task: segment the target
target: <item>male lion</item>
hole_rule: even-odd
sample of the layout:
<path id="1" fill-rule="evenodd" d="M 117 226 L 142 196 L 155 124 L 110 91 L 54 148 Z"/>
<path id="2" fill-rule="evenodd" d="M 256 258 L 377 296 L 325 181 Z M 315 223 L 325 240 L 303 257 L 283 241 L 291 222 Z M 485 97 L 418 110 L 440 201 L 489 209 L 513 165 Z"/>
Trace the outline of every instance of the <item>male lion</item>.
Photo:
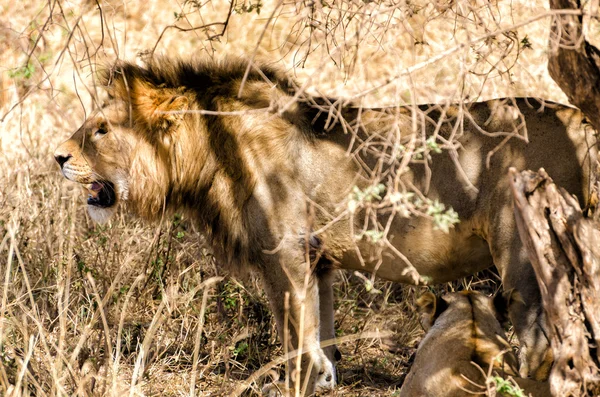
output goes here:
<path id="1" fill-rule="evenodd" d="M 157 58 L 142 66 L 120 62 L 104 81 L 110 96 L 109 104 L 90 116 L 79 130 L 56 150 L 55 157 L 67 179 L 83 184 L 89 192 L 88 206 L 91 217 L 102 222 L 114 214 L 122 201 L 144 218 L 157 219 L 166 211 L 184 211 L 206 231 L 216 256 L 224 263 L 243 268 L 251 267 L 261 274 L 281 339 L 290 341 L 290 348 L 302 347 L 302 370 L 295 386 L 307 384 L 307 393 L 335 386 L 334 347 L 320 348 L 319 342 L 335 338 L 331 273 L 335 267 L 372 272 L 389 280 L 407 283 L 441 283 L 468 275 L 496 264 L 506 288 L 519 291 L 524 301 L 511 306 L 511 314 L 521 345 L 522 373 L 542 378 L 547 373 L 548 345 L 537 282 L 515 228 L 507 167 L 538 169 L 543 166 L 556 183 L 585 201 L 588 195 L 590 166 L 596 159 L 595 141 L 579 110 L 533 100 L 493 101 L 466 105 L 469 116 L 461 117 L 464 108 L 450 106 L 369 110 L 346 107 L 331 119 L 305 102 L 296 101 L 294 86 L 283 74 L 266 66 L 245 75 L 246 65 L 243 61 L 195 62 Z M 461 222 L 447 233 L 438 229 L 430 217 L 402 217 L 397 210 L 364 213 L 348 211 L 348 196 L 355 186 L 365 194 L 377 174 L 388 186 L 385 198 L 413 187 L 454 208 Z M 410 143 L 454 139 L 461 144 L 456 150 L 430 155 L 410 164 L 410 171 L 399 174 L 393 142 L 399 136 Z M 385 240 L 357 238 L 364 225 L 386 233 Z M 514 138 L 507 141 L 505 132 L 522 128 L 525 121 L 530 143 Z M 328 100 L 314 97 L 311 101 L 323 105 Z M 486 164 L 490 151 L 496 151 Z"/>
<path id="2" fill-rule="evenodd" d="M 511 378 L 529 395 L 543 397 L 550 396 L 549 383 L 536 381 L 519 377 L 517 359 L 508 342 L 501 324 L 506 317 L 505 310 L 519 298 L 513 299 L 514 294 L 497 295 L 493 300 L 479 293 L 471 291 L 465 291 L 458 293 L 452 293 L 437 298 L 431 293 L 424 294 L 417 301 L 418 310 L 427 333 L 419 345 L 415 359 L 401 389 L 400 397 L 470 397 L 483 394 L 486 390 L 486 380 L 488 372 L 492 367 L 491 375 Z"/>

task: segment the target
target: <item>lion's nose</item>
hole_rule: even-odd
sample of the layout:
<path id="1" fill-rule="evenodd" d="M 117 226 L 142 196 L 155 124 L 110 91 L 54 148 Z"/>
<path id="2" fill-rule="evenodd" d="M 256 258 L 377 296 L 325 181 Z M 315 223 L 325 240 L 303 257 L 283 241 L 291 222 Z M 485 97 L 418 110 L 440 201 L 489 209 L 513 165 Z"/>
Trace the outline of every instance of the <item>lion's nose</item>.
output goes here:
<path id="1" fill-rule="evenodd" d="M 61 169 L 63 168 L 64 163 L 68 161 L 72 156 L 71 154 L 61 154 L 55 153 L 55 159 L 58 163 Z"/>

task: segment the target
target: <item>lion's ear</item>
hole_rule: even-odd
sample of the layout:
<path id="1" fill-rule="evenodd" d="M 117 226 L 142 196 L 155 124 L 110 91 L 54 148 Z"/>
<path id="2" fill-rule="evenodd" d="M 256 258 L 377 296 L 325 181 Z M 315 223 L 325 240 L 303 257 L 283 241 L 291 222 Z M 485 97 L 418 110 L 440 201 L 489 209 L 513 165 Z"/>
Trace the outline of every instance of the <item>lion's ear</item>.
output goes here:
<path id="1" fill-rule="evenodd" d="M 153 112 L 149 117 L 154 128 L 159 128 L 165 131 L 177 124 L 183 119 L 186 110 L 188 110 L 188 100 L 185 96 L 177 95 L 167 95 L 159 99 L 162 100 L 161 101 Z"/>
<path id="2" fill-rule="evenodd" d="M 183 118 L 185 111 L 188 110 L 188 98 L 171 89 L 151 87 L 139 82 L 135 82 L 132 91 L 131 99 L 132 99 L 133 110 L 137 117 L 147 123 L 151 130 L 165 132 L 180 122 Z"/>
<path id="3" fill-rule="evenodd" d="M 416 302 L 419 315 L 419 319 L 422 326 L 426 331 L 429 330 L 441 313 L 447 309 L 448 303 L 441 297 L 436 297 L 432 292 L 426 292 L 418 298 Z"/>
<path id="4" fill-rule="evenodd" d="M 512 289 L 495 295 L 493 299 L 493 303 L 497 320 L 504 326 L 506 326 L 508 319 L 508 312 L 511 306 L 517 303 L 524 304 L 523 298 L 519 292 Z"/>
<path id="5" fill-rule="evenodd" d="M 130 116 L 135 124 L 140 123 L 145 124 L 145 129 L 154 133 L 156 138 L 166 143 L 171 139 L 168 132 L 178 125 L 184 117 L 185 113 L 189 108 L 189 101 L 181 89 L 165 86 L 149 79 L 142 68 L 127 62 L 118 62 L 111 68 L 100 73 L 100 80 L 107 90 L 110 97 L 122 100 L 131 112 Z"/>

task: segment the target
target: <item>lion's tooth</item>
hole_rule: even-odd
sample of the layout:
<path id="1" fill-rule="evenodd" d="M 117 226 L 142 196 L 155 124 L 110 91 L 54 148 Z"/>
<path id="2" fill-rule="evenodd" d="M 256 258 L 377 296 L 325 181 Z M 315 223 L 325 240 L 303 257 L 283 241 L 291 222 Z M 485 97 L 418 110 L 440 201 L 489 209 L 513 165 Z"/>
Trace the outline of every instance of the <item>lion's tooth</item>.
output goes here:
<path id="1" fill-rule="evenodd" d="M 97 198 L 98 196 L 99 191 L 93 189 L 94 186 L 93 183 L 92 183 L 84 185 L 88 193 L 88 197 L 93 198 Z"/>

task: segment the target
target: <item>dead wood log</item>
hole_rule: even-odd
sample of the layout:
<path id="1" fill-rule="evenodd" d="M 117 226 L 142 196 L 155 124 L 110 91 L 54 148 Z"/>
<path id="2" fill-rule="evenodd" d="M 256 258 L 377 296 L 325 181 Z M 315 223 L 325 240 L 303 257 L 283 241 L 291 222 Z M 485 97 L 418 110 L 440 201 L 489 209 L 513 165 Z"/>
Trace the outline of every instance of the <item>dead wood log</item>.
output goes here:
<path id="1" fill-rule="evenodd" d="M 550 377 L 552 396 L 600 396 L 600 359 L 598 345 L 600 337 L 600 224 L 584 217 L 577 200 L 563 189 L 556 186 L 543 168 L 537 173 L 530 171 L 518 172 L 513 168 L 509 171 L 514 199 L 516 220 L 521 239 L 527 250 L 540 287 L 543 303 L 550 327 L 550 339 L 555 361 Z"/>

